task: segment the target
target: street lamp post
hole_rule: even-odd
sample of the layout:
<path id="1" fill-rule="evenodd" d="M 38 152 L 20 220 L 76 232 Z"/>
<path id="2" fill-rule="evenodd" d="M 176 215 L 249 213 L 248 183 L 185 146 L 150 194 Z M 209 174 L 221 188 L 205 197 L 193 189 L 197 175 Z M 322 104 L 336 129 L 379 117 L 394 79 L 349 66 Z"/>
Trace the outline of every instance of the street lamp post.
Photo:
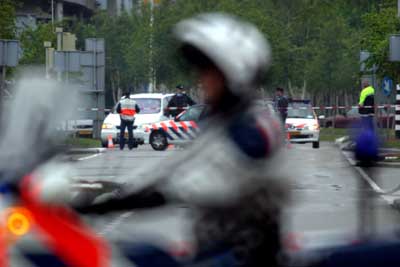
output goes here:
<path id="1" fill-rule="evenodd" d="M 154 0 L 150 0 L 150 41 L 149 48 L 150 48 L 149 55 L 149 86 L 148 91 L 149 93 L 153 93 L 155 85 L 154 73 L 153 62 L 153 34 L 154 14 Z"/>

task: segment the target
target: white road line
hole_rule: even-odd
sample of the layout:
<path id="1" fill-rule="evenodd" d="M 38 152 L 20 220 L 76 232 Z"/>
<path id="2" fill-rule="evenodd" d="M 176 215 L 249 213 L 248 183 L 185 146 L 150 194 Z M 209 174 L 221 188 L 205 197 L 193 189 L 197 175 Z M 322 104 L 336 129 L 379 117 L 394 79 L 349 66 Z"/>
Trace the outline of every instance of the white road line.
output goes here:
<path id="1" fill-rule="evenodd" d="M 382 190 L 361 167 L 357 166 L 356 167 L 356 162 L 342 151 L 342 153 L 347 160 L 355 169 L 366 182 L 371 186 L 374 191 L 378 193 L 380 197 L 387 203 L 390 205 L 392 205 L 393 204 L 396 197 L 386 196 L 388 195 L 379 194 L 384 192 Z"/>
<path id="2" fill-rule="evenodd" d="M 91 159 L 99 156 L 103 154 L 98 153 L 96 154 L 80 158 L 77 159 L 78 161 L 82 161 Z"/>
<path id="3" fill-rule="evenodd" d="M 127 218 L 131 216 L 131 215 L 135 213 L 133 211 L 129 211 L 122 214 L 113 220 L 103 228 L 103 230 L 98 233 L 98 235 L 103 236 L 104 236 L 115 229 Z"/>
<path id="4" fill-rule="evenodd" d="M 73 180 L 80 180 L 97 179 L 108 180 L 112 180 L 118 177 L 114 175 L 104 175 L 98 174 L 100 175 L 84 175 L 74 176 L 70 178 Z"/>

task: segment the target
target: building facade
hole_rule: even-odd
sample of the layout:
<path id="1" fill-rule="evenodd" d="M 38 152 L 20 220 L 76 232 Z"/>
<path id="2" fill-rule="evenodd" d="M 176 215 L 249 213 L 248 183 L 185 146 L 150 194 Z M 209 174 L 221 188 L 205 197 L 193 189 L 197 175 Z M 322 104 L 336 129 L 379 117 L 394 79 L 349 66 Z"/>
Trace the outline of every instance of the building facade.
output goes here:
<path id="1" fill-rule="evenodd" d="M 117 15 L 118 16 L 123 12 L 128 12 L 129 14 L 132 10 L 137 8 L 141 4 L 141 0 L 107 0 L 106 3 L 106 8 L 108 13 L 113 16 Z"/>
<path id="2" fill-rule="evenodd" d="M 26 0 L 22 0 L 16 11 L 17 19 L 16 17 L 17 33 L 21 33 L 26 28 L 31 27 L 35 28 L 37 24 L 41 22 L 60 21 L 66 18 L 75 17 L 83 19 L 91 16 L 98 6 L 97 0 Z"/>

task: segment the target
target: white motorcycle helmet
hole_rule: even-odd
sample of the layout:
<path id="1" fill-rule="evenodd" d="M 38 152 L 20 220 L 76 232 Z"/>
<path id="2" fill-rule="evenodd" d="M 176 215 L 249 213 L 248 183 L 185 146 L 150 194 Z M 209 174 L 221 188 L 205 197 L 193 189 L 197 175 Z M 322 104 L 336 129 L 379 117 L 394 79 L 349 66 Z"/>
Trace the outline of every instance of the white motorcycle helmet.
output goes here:
<path id="1" fill-rule="evenodd" d="M 200 51 L 205 56 L 209 58 L 224 75 L 226 80 L 228 89 L 235 95 L 241 97 L 246 96 L 257 83 L 260 77 L 268 67 L 271 61 L 271 50 L 268 42 L 263 35 L 254 25 L 242 21 L 235 17 L 229 15 L 217 13 L 209 13 L 200 15 L 190 19 L 184 20 L 176 25 L 174 31 L 176 38 L 182 46 L 189 45 Z"/>

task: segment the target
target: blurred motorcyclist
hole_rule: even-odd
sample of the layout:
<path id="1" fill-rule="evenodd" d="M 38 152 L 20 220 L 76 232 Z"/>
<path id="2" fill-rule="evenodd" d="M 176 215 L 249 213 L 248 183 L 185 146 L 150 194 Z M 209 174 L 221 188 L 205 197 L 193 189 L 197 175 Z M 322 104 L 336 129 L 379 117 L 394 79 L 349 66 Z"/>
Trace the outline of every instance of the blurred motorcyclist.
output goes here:
<path id="1" fill-rule="evenodd" d="M 282 134 L 279 119 L 255 112 L 251 106 L 254 89 L 258 86 L 260 79 L 270 62 L 270 48 L 264 37 L 254 26 L 229 15 L 217 14 L 204 14 L 180 22 L 176 27 L 174 33 L 180 44 L 179 50 L 198 73 L 201 85 L 211 109 L 210 116 L 201 135 L 190 148 L 164 161 L 163 165 L 143 172 L 143 177 L 132 182 L 131 189 L 119 198 L 93 205 L 76 207 L 80 211 L 86 213 L 103 213 L 115 210 L 155 207 L 173 202 L 186 203 L 199 213 L 195 230 L 200 250 L 213 247 L 226 247 L 232 251 L 241 266 L 277 266 L 276 256 L 280 250 L 279 229 L 280 210 L 285 198 L 285 189 L 280 183 L 271 178 L 271 171 L 275 167 Z"/>

